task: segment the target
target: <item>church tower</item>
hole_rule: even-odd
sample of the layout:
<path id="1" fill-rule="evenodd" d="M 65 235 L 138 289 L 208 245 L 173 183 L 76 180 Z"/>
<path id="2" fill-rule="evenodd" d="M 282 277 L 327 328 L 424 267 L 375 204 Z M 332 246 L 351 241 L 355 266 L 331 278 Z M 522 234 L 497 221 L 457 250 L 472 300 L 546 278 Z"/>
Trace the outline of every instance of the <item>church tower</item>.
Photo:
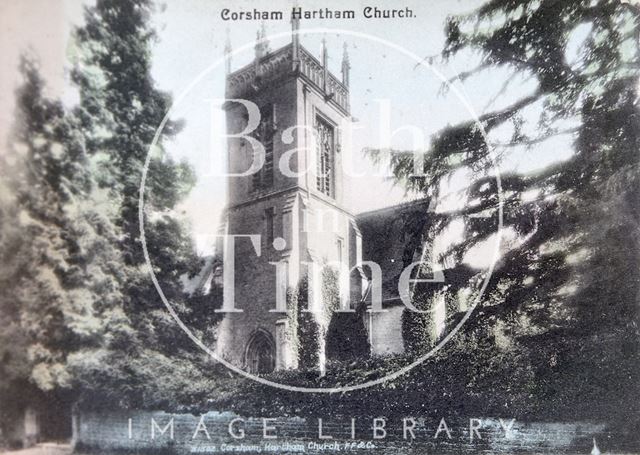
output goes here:
<path id="1" fill-rule="evenodd" d="M 226 312 L 219 328 L 217 347 L 219 355 L 246 371 L 256 374 L 298 367 L 298 348 L 304 341 L 297 336 L 296 312 L 277 303 L 286 301 L 287 292 L 298 287 L 301 279 L 308 276 L 312 305 L 319 303 L 318 278 L 310 272 L 314 265 L 336 263 L 357 270 L 351 284 L 342 289 L 341 299 L 360 300 L 363 290 L 363 280 L 357 271 L 361 261 L 361 237 L 353 216 L 344 205 L 345 181 L 343 170 L 340 126 L 350 119 L 349 92 L 349 63 L 345 47 L 341 80 L 328 71 L 328 53 L 324 40 L 321 58 L 317 59 L 299 43 L 298 22 L 293 20 L 292 43 L 271 52 L 264 29 L 258 33 L 253 63 L 230 73 L 230 55 L 227 66 L 225 109 L 228 135 L 246 136 L 228 138 L 228 197 L 224 230 L 226 235 L 255 237 L 235 237 L 233 253 L 227 244 L 224 249 L 225 270 L 233 266 L 235 283 L 231 283 L 225 278 L 225 293 L 232 285 L 234 312 Z M 253 144 L 257 139 L 264 147 L 264 161 L 258 170 Z M 254 105 L 260 113 L 260 123 L 249 125 L 249 105 Z M 319 369 L 323 368 L 325 355 L 321 352 Z M 323 339 L 319 347 L 324 352 Z"/>

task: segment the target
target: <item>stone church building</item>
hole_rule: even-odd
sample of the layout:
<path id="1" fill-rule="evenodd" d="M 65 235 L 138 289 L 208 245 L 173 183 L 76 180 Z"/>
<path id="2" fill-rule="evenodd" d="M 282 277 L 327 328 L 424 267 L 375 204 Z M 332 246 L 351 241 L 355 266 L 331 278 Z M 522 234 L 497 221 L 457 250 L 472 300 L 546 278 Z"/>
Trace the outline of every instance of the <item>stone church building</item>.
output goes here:
<path id="1" fill-rule="evenodd" d="M 342 163 L 340 124 L 351 119 L 349 93 L 349 60 L 345 45 L 340 78 L 328 71 L 326 43 L 319 60 L 301 45 L 297 34 L 298 24 L 294 21 L 291 43 L 272 52 L 263 31 L 258 35 L 253 63 L 231 72 L 230 46 L 227 42 L 226 111 L 227 135 L 238 135 L 248 128 L 247 106 L 238 100 L 249 100 L 259 108 L 261 121 L 249 134 L 264 145 L 264 163 L 257 172 L 247 172 L 255 161 L 251 138 L 234 137 L 228 138 L 228 200 L 219 234 L 239 236 L 260 235 L 260 245 L 248 237 L 237 237 L 231 249 L 228 242 L 218 246 L 224 258 L 224 268 L 234 267 L 234 281 L 224 280 L 225 298 L 233 298 L 233 312 L 226 312 L 218 328 L 217 350 L 219 355 L 248 372 L 262 374 L 281 369 L 299 369 L 298 354 L 302 341 L 296 331 L 298 315 L 290 310 L 278 311 L 277 301 L 285 302 L 304 277 L 308 280 L 309 309 L 322 304 L 321 274 L 313 272 L 313 265 L 340 264 L 351 269 L 350 275 L 339 279 L 348 281 L 348 295 L 340 294 L 341 302 L 348 298 L 353 308 L 371 303 L 371 292 L 381 292 L 384 312 L 361 311 L 358 315 L 366 331 L 367 351 L 372 355 L 395 355 L 403 352 L 402 313 L 405 307 L 398 296 L 397 281 L 403 266 L 413 261 L 417 238 L 411 238 L 404 231 L 407 219 L 419 227 L 414 231 L 421 234 L 420 223 L 425 223 L 428 203 L 425 199 L 357 215 L 345 205 L 345 178 Z M 331 316 L 319 311 L 319 368 L 323 369 L 326 359 L 326 330 Z M 382 286 L 372 288 L 370 272 L 362 261 L 375 261 L 382 269 Z M 283 155 L 292 172 L 287 176 L 279 166 Z M 288 135 L 284 131 L 297 125 Z"/>

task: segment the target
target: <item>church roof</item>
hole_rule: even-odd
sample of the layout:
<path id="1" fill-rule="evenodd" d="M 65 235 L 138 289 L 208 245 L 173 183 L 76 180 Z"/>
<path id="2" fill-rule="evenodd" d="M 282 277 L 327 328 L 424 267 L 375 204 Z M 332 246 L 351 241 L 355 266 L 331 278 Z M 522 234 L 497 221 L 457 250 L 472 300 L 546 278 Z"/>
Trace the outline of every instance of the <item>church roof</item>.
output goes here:
<path id="1" fill-rule="evenodd" d="M 430 198 L 422 198 L 402 204 L 362 213 L 356 216 L 356 220 L 362 235 L 363 250 L 362 255 L 364 261 L 372 261 L 380 265 L 382 272 L 382 298 L 384 303 L 389 304 L 399 303 L 398 282 L 401 273 L 409 264 L 420 259 L 421 247 L 424 241 L 423 237 L 425 224 L 428 218 Z M 365 274 L 371 279 L 370 270 L 365 266 Z"/>

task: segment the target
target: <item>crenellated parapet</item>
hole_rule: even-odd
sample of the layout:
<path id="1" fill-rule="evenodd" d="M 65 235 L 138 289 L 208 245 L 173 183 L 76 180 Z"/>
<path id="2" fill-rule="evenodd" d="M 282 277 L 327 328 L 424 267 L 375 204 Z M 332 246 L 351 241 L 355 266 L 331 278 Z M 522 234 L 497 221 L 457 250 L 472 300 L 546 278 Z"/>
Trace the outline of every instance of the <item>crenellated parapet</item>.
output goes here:
<path id="1" fill-rule="evenodd" d="M 322 63 L 303 47 L 290 44 L 264 56 L 258 56 L 254 62 L 228 75 L 226 81 L 226 98 L 242 98 L 248 95 L 252 95 L 264 88 L 287 77 L 300 77 L 324 95 L 326 101 L 335 105 L 348 115 L 350 111 L 348 87 L 326 69 Z"/>

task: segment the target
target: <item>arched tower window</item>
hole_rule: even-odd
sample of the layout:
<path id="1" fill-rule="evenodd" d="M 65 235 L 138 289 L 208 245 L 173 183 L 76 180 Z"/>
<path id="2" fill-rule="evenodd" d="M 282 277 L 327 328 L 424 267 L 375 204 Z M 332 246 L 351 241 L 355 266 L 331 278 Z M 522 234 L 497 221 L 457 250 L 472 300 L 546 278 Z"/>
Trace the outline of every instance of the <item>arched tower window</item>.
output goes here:
<path id="1" fill-rule="evenodd" d="M 260 109 L 260 122 L 254 133 L 254 137 L 262 143 L 265 153 L 263 166 L 259 171 L 253 174 L 253 189 L 256 190 L 272 188 L 274 183 L 274 137 L 276 128 L 275 117 L 275 105 L 267 105 Z"/>
<path id="2" fill-rule="evenodd" d="M 258 329 L 251 337 L 247 345 L 245 357 L 245 361 L 246 371 L 252 374 L 267 374 L 273 372 L 275 368 L 275 344 L 271 335 L 266 330 Z"/>
<path id="3" fill-rule="evenodd" d="M 318 116 L 316 119 L 316 123 L 315 127 L 316 131 L 317 151 L 317 187 L 319 191 L 331 197 L 334 197 L 334 163 L 335 141 L 334 128 L 328 123 Z"/>

